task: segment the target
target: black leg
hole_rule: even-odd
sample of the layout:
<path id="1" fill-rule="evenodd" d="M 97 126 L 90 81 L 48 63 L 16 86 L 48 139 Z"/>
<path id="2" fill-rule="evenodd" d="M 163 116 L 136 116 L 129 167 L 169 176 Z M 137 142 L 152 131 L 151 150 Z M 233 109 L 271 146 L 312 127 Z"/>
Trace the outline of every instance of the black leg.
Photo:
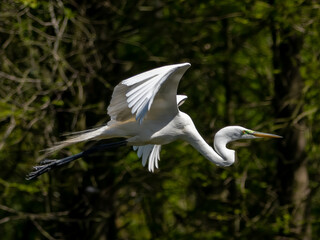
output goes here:
<path id="1" fill-rule="evenodd" d="M 95 152 L 101 151 L 105 151 L 109 149 L 127 145 L 127 141 L 120 141 L 120 142 L 104 144 L 94 146 L 84 151 L 74 155 L 65 158 L 59 159 L 45 159 L 39 163 L 39 165 L 33 167 L 33 171 L 26 176 L 26 179 L 29 180 L 33 179 L 52 169 L 70 162 Z"/>

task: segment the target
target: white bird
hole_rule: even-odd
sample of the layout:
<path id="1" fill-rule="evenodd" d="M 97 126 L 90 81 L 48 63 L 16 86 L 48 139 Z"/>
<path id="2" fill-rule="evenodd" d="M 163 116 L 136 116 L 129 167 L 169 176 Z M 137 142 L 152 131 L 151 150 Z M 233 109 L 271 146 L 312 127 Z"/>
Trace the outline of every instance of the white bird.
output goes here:
<path id="1" fill-rule="evenodd" d="M 178 107 L 186 100 L 187 96 L 181 95 L 177 95 L 177 90 L 180 79 L 190 66 L 190 63 L 182 63 L 157 68 L 137 75 L 122 81 L 115 87 L 110 104 L 108 108 L 108 114 L 111 119 L 105 126 L 76 133 L 71 137 L 53 146 L 49 151 L 57 151 L 71 144 L 85 141 L 106 139 L 113 138 L 125 138 L 126 140 L 115 143 L 94 146 L 78 154 L 58 160 L 43 160 L 39 165 L 34 167 L 34 171 L 27 176 L 27 179 L 32 179 L 48 171 L 52 168 L 59 166 L 94 152 L 125 145 L 133 146 L 133 149 L 137 151 L 138 157 L 142 159 L 142 165 L 144 166 L 148 163 L 148 168 L 152 173 L 159 165 L 161 146 L 172 142 L 179 139 L 189 143 L 211 162 L 219 166 L 229 166 L 233 164 L 235 160 L 235 151 L 227 148 L 227 143 L 240 139 L 248 139 L 264 137 L 269 138 L 281 138 L 281 136 L 253 131 L 239 126 L 229 126 L 222 129 L 216 133 L 214 140 L 214 149 L 206 143 L 197 130 L 191 118 L 185 113 L 180 111 Z"/>

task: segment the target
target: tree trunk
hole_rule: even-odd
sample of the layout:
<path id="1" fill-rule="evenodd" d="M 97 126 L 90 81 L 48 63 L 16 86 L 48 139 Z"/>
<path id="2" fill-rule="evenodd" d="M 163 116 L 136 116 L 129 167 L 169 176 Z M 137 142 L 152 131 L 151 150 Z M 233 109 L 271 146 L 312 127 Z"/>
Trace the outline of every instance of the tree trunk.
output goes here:
<path id="1" fill-rule="evenodd" d="M 304 82 L 299 71 L 300 63 L 299 55 L 303 44 L 303 36 L 295 31 L 290 29 L 276 30 L 273 23 L 271 27 L 273 42 L 273 48 L 274 86 L 275 93 L 274 102 L 274 106 L 276 117 L 283 127 L 281 133 L 284 138 L 278 146 L 279 156 L 277 167 L 277 175 L 279 203 L 290 215 L 290 234 L 279 233 L 280 235 L 288 237 L 291 239 L 311 239 L 310 223 L 306 217 L 308 211 L 306 201 L 309 194 L 309 178 L 306 163 L 306 155 L 305 151 L 306 141 L 305 134 L 306 126 L 303 119 L 298 120 L 298 116 L 303 112 L 303 90 Z"/>

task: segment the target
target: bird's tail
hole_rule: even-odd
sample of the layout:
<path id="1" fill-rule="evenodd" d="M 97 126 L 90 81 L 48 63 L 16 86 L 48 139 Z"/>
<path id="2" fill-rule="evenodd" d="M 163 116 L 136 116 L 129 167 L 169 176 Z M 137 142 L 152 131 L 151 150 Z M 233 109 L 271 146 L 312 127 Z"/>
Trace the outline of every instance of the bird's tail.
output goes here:
<path id="1" fill-rule="evenodd" d="M 103 127 L 92 129 L 87 130 L 73 133 L 67 134 L 67 139 L 59 142 L 55 143 L 55 145 L 51 147 L 44 150 L 45 151 L 48 153 L 52 153 L 56 151 L 60 150 L 70 145 L 81 142 L 92 140 L 96 140 L 100 138 L 103 134 L 103 132 L 109 127 L 107 126 L 103 126 Z"/>

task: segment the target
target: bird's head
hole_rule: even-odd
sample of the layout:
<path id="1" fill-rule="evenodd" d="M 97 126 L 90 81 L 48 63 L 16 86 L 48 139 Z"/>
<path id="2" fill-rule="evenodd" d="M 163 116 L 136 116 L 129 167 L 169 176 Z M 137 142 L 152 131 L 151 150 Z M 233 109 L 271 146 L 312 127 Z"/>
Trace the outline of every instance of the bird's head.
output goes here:
<path id="1" fill-rule="evenodd" d="M 263 138 L 282 138 L 282 137 L 278 135 L 260 132 L 244 128 L 245 127 L 237 126 L 230 126 L 223 128 L 217 132 L 216 137 L 217 138 L 223 139 L 227 142 L 229 142 L 242 139 L 246 139 Z"/>
<path id="2" fill-rule="evenodd" d="M 244 139 L 265 138 L 282 138 L 282 137 L 274 134 L 264 133 L 255 131 L 239 126 L 229 126 L 224 128 L 223 128 L 216 133 L 214 141 L 214 147 L 215 149 L 218 153 L 225 161 L 224 163 L 219 165 L 225 166 L 229 166 L 234 163 L 235 159 L 235 151 L 227 148 L 226 145 L 230 142 L 237 140 Z"/>

